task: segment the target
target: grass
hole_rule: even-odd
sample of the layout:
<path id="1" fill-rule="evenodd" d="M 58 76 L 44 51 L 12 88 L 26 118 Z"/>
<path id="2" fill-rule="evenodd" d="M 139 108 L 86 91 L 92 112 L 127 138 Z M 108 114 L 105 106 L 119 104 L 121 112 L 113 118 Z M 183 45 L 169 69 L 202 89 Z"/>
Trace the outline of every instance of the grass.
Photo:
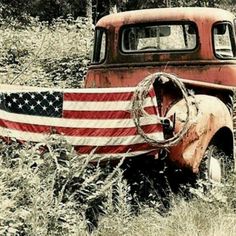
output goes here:
<path id="1" fill-rule="evenodd" d="M 110 171 L 97 165 L 88 164 L 92 157 L 86 158 L 77 154 L 72 147 L 61 139 L 52 137 L 46 143 L 34 145 L 30 144 L 21 145 L 17 143 L 7 144 L 1 141 L 0 166 L 0 206 L 1 210 L 0 217 L 0 235 L 89 235 L 100 236 L 160 235 L 175 236 L 189 235 L 208 236 L 235 235 L 236 225 L 236 216 L 235 212 L 236 200 L 236 178 L 235 174 L 226 185 L 217 186 L 207 194 L 203 194 L 200 189 L 194 191 L 193 197 L 187 200 L 176 194 L 172 194 L 170 200 L 171 207 L 166 211 L 160 211 L 159 207 L 161 203 L 157 200 L 151 206 L 139 203 L 139 210 L 134 212 L 130 203 L 129 187 L 122 177 L 122 172 L 120 168 L 116 168 Z"/>
<path id="2" fill-rule="evenodd" d="M 205 236 L 228 235 L 235 235 L 235 223 L 236 219 L 234 213 L 231 211 L 226 211 L 216 206 L 214 207 L 208 203 L 200 201 L 200 199 L 196 199 L 190 202 L 187 202 L 183 200 L 177 200 L 170 212 L 168 216 L 163 217 L 155 212 L 155 209 L 143 208 L 141 214 L 135 217 L 130 216 L 122 219 L 116 215 L 102 219 L 100 223 L 100 230 L 99 235 L 169 235 L 167 236 L 176 235 L 199 235 Z"/>
<path id="3" fill-rule="evenodd" d="M 205 195 L 199 190 L 195 191 L 191 200 L 187 200 L 181 196 L 171 193 L 170 202 L 170 208 L 165 211 L 160 211 L 161 201 L 155 200 L 151 206 L 138 201 L 139 210 L 134 212 L 130 199 L 130 187 L 123 178 L 122 170 L 118 168 L 113 170 L 89 164 L 90 158 L 85 158 L 74 152 L 73 148 L 60 139 L 51 137 L 47 143 L 35 145 L 31 144 L 20 145 L 16 142 L 9 144 L 2 141 L 0 145 L 0 235 L 87 235 L 102 236 L 157 235 L 174 236 L 191 235 L 206 236 L 235 235 L 236 229 L 236 178 L 234 174 L 227 185 L 215 187 L 212 192 Z M 10 83 L 54 87 L 80 87 L 89 61 L 89 53 L 92 42 L 92 30 L 90 25 L 80 18 L 76 21 L 69 20 L 57 20 L 54 25 L 49 27 L 44 23 L 40 23 L 34 20 L 31 25 L 23 28 L 13 23 L 9 26 L 3 25 L 0 29 L 0 76 L 1 83 Z"/>
<path id="4" fill-rule="evenodd" d="M 0 205 L 1 209 L 0 220 L 0 235 L 77 235 L 81 233 L 87 234 L 89 229 L 98 213 L 103 211 L 103 206 L 107 201 L 112 185 L 118 185 L 122 182 L 120 169 L 116 169 L 110 174 L 104 175 L 105 171 L 101 171 L 100 167 L 88 164 L 92 157 L 85 158 L 76 154 L 72 147 L 68 145 L 62 140 L 51 138 L 47 143 L 34 145 L 13 143 L 9 145 L 3 142 L 1 144 L 1 153 L 0 172 L 1 182 Z"/>

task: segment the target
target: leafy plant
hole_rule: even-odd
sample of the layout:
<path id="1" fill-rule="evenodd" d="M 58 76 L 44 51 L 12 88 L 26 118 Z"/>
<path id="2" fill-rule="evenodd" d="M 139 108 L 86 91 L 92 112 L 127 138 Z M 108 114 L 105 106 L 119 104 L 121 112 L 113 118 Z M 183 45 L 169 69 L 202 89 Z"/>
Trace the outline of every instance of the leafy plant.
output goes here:
<path id="1" fill-rule="evenodd" d="M 123 199 L 124 195 L 127 191 L 122 179 L 122 173 L 118 167 L 109 173 L 106 169 L 102 169 L 97 165 L 88 164 L 92 160 L 92 156 L 85 157 L 77 154 L 72 147 L 63 140 L 53 137 L 45 143 L 34 145 L 28 143 L 22 144 L 15 142 L 8 144 L 2 141 L 1 144 L 1 152 L 0 175 L 1 179 L 0 190 L 0 205 L 1 209 L 0 220 L 0 235 L 74 235 L 79 232 L 86 232 L 86 228 L 92 229 L 97 223 L 99 214 L 105 212 L 104 206 L 109 204 L 109 199 L 112 194 L 114 186 L 117 186 L 116 195 L 117 199 Z"/>

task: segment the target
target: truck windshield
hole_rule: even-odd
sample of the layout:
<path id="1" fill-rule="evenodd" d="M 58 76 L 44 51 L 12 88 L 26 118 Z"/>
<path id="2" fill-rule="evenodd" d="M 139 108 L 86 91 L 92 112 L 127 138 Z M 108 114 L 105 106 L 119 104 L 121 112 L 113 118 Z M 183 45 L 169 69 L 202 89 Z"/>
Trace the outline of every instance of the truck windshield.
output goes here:
<path id="1" fill-rule="evenodd" d="M 122 37 L 121 48 L 123 52 L 138 52 L 161 51 L 172 51 L 193 50 L 197 45 L 197 31 L 196 26 L 192 23 L 184 23 L 177 23 L 154 25 L 142 25 L 128 26 L 124 27 L 121 33 Z"/>

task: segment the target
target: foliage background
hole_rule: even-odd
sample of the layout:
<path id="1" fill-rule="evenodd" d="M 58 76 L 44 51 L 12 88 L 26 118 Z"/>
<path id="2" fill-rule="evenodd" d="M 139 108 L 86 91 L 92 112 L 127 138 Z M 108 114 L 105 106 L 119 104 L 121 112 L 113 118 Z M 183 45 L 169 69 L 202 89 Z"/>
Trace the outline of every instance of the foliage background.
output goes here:
<path id="1" fill-rule="evenodd" d="M 93 22 L 95 22 L 101 17 L 110 12 L 114 11 L 114 7 L 117 11 L 121 11 L 145 8 L 176 7 L 184 6 L 193 7 L 200 6 L 217 7 L 228 8 L 235 5 L 236 1 L 234 0 L 177 0 L 173 1 L 169 0 L 149 0 L 145 1 L 139 0 L 0 0 L 0 15 L 2 19 L 9 19 L 7 20 L 15 19 L 23 23 L 29 22 L 26 16 L 38 17 L 40 21 L 47 21 L 51 23 L 55 18 L 61 17 L 65 18 L 69 15 L 74 19 L 80 16 L 85 16 L 93 18 Z"/>

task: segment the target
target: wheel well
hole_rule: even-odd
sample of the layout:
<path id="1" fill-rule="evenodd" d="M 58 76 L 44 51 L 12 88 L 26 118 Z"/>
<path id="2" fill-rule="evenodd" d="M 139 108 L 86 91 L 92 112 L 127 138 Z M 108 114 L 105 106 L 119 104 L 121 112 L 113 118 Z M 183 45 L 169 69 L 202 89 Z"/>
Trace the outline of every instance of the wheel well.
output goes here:
<path id="1" fill-rule="evenodd" d="M 232 158 L 233 160 L 234 156 L 234 139 L 232 131 L 228 128 L 227 127 L 223 127 L 215 133 L 215 134 L 208 145 L 213 144 L 217 146 L 227 154 L 227 156 L 233 157 Z"/>

